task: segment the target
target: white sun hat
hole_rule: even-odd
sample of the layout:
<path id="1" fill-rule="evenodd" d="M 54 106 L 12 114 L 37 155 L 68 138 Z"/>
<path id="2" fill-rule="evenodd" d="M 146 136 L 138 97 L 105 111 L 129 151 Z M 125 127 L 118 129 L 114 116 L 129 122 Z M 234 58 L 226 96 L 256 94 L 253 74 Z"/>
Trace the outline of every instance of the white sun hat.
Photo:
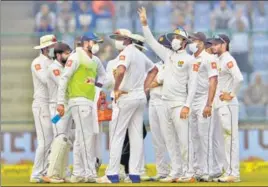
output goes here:
<path id="1" fill-rule="evenodd" d="M 142 48 L 146 50 L 149 50 L 147 48 L 143 46 L 138 44 L 140 41 L 140 43 L 144 43 L 145 42 L 145 38 L 142 36 L 138 34 L 133 34 L 128 37 L 131 38 L 133 40 L 134 44 L 135 45 Z"/>
<path id="2" fill-rule="evenodd" d="M 41 49 L 45 48 L 49 46 L 57 43 L 57 40 L 55 36 L 53 35 L 44 35 L 46 36 L 42 36 L 40 39 L 40 44 L 39 46 L 35 46 L 34 49 Z"/>
<path id="3" fill-rule="evenodd" d="M 118 39 L 122 39 L 126 37 L 130 37 L 132 33 L 127 29 L 117 29 L 114 33 L 109 36 L 111 39 L 116 39 L 114 40 Z"/>

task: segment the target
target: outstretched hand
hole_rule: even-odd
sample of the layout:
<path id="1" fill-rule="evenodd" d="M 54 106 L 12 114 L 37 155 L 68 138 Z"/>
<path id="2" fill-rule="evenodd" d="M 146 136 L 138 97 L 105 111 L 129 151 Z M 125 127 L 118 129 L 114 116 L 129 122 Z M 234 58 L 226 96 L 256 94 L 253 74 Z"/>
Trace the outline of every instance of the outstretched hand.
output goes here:
<path id="1" fill-rule="evenodd" d="M 142 7 L 138 9 L 138 13 L 140 18 L 140 20 L 143 26 L 147 26 L 147 18 L 146 9 L 143 7 Z"/>

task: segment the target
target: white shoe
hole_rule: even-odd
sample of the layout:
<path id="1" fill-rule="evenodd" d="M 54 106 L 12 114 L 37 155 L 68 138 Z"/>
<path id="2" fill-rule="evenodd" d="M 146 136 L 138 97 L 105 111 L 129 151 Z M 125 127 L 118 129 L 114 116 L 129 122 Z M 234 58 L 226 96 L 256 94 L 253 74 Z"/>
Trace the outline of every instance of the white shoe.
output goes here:
<path id="1" fill-rule="evenodd" d="M 120 165 L 119 176 L 120 181 L 124 181 L 127 176 L 125 172 L 125 169 L 123 165 Z"/>
<path id="2" fill-rule="evenodd" d="M 157 174 L 156 176 L 151 177 L 151 180 L 154 181 L 160 181 L 158 180 L 163 179 L 167 177 L 168 176 L 161 176 Z"/>
<path id="3" fill-rule="evenodd" d="M 172 176 L 168 176 L 164 178 L 159 180 L 159 182 L 166 183 L 168 183 L 177 182 L 178 178 L 170 177 Z"/>
<path id="4" fill-rule="evenodd" d="M 210 180 L 214 182 L 220 182 L 218 181 L 219 179 L 220 178 L 226 176 L 223 174 L 218 174 L 216 175 L 210 176 Z"/>
<path id="5" fill-rule="evenodd" d="M 218 182 L 226 182 L 231 183 L 240 182 L 240 180 L 241 182 L 240 177 L 230 176 L 226 176 L 224 177 L 220 177 L 218 180 Z"/>
<path id="6" fill-rule="evenodd" d="M 126 176 L 125 180 L 124 178 L 124 183 L 132 183 L 132 180 L 128 177 L 130 176 Z"/>
<path id="7" fill-rule="evenodd" d="M 147 176 L 144 172 L 144 174 L 140 175 L 140 180 L 143 181 L 151 181 L 151 177 Z"/>
<path id="8" fill-rule="evenodd" d="M 105 176 L 97 178 L 96 181 L 96 183 L 99 183 L 110 184 L 113 182 L 111 181 L 110 181 L 106 175 Z"/>
<path id="9" fill-rule="evenodd" d="M 46 176 L 43 176 L 42 178 L 44 182 L 49 183 L 64 183 L 64 179 L 54 176 L 50 177 Z"/>
<path id="10" fill-rule="evenodd" d="M 44 179 L 43 181 L 43 176 L 38 176 L 40 177 L 31 177 L 29 182 L 32 183 L 45 183 Z"/>
<path id="11" fill-rule="evenodd" d="M 86 178 L 81 176 L 76 176 L 72 175 L 70 181 L 72 183 L 85 183 L 86 182 Z"/>
<path id="12" fill-rule="evenodd" d="M 209 175 L 204 175 L 195 179 L 197 179 L 197 181 L 202 182 L 211 182 L 212 181 L 212 177 L 211 179 Z"/>
<path id="13" fill-rule="evenodd" d="M 96 183 L 96 178 L 98 177 L 85 177 L 86 184 L 87 183 Z"/>
<path id="14" fill-rule="evenodd" d="M 176 182 L 183 183 L 191 183 L 196 182 L 196 179 L 193 177 L 179 177 Z"/>

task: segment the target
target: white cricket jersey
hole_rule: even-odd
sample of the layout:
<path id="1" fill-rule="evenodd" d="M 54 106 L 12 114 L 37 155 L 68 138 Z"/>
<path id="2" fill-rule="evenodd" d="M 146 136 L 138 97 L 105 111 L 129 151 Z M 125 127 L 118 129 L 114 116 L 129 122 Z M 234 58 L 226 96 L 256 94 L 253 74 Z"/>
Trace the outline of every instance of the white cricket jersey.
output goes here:
<path id="1" fill-rule="evenodd" d="M 52 60 L 42 54 L 41 54 L 36 58 L 34 59 L 31 65 L 32 76 L 33 80 L 34 92 L 34 99 L 33 103 L 36 104 L 40 104 L 47 103 L 47 105 L 49 101 L 49 97 L 47 83 L 47 73 L 48 67 L 52 62 Z"/>
<path id="2" fill-rule="evenodd" d="M 77 70 L 80 64 L 77 52 L 73 52 L 70 56 L 67 61 L 63 72 L 60 78 L 58 92 L 58 104 L 64 104 L 65 100 L 65 96 L 67 89 L 68 82 Z M 104 80 L 105 80 L 106 74 L 103 66 L 99 58 L 93 55 L 91 59 L 84 50 L 82 50 L 82 54 L 86 56 L 88 58 L 89 62 L 93 60 L 97 65 L 97 71 L 98 83 L 103 84 Z M 78 98 L 73 98 L 69 99 L 69 101 L 68 105 L 70 106 L 88 104 L 93 104 L 94 102 L 87 99 L 88 98 L 80 97 L 76 97 Z"/>
<path id="3" fill-rule="evenodd" d="M 185 51 L 187 50 L 182 50 L 175 52 L 167 48 L 162 45 L 155 39 L 150 30 L 148 26 L 143 26 L 143 31 L 145 39 L 148 44 L 157 55 L 164 61 L 165 65 L 163 86 L 162 95 L 163 99 L 171 102 L 175 106 L 183 105 L 189 107 L 191 106 L 195 93 L 196 89 L 198 69 L 199 65 L 194 63 L 194 58 Z M 191 84 L 191 87 L 187 87 L 188 84 Z"/>
<path id="4" fill-rule="evenodd" d="M 144 82 L 146 78 L 147 73 L 155 67 L 154 63 L 142 52 L 136 48 L 134 44 L 130 44 L 118 55 L 119 57 L 119 61 L 117 66 L 122 65 L 126 67 L 126 70 L 122 81 L 119 87 L 119 90 L 123 91 L 128 92 L 128 94 L 124 94 L 118 99 L 124 99 L 128 100 L 135 99 L 141 99 L 146 98 L 144 90 Z"/>
<path id="5" fill-rule="evenodd" d="M 56 60 L 54 60 L 52 64 L 48 67 L 48 76 L 47 83 L 49 95 L 49 102 L 52 103 L 56 103 L 57 101 L 57 95 L 59 82 L 60 76 L 64 68 L 64 67 L 61 63 Z"/>
<path id="6" fill-rule="evenodd" d="M 154 88 L 151 88 L 150 90 L 150 104 L 162 104 L 162 85 L 159 86 Z M 165 67 L 163 63 L 162 62 L 161 60 L 160 62 L 159 62 L 155 64 L 158 69 L 158 73 L 156 77 L 157 82 L 160 84 L 162 84 L 163 80 L 163 76 L 164 68 Z"/>
<path id="7" fill-rule="evenodd" d="M 232 95 L 236 95 L 238 92 L 241 84 L 243 80 L 243 77 L 237 64 L 236 61 L 231 55 L 228 51 L 225 51 L 219 58 L 219 65 L 218 69 L 219 71 L 218 84 L 215 99 L 215 108 L 217 108 L 226 105 L 238 105 L 238 101 L 236 96 L 230 101 L 229 102 L 225 101 L 221 101 L 219 97 L 222 92 L 225 92 L 232 93 Z"/>
<path id="8" fill-rule="evenodd" d="M 205 96 L 207 100 L 209 88 L 209 78 L 213 77 L 214 76 L 218 76 L 217 61 L 217 59 L 212 55 L 203 50 L 196 58 L 195 56 L 195 60 L 199 65 L 199 69 L 197 81 L 197 85 L 196 92 L 193 103 L 196 103 L 205 102 L 207 101 L 203 101 Z"/>
<path id="9" fill-rule="evenodd" d="M 103 87 L 107 89 L 112 92 L 111 93 L 110 95 L 113 99 L 114 97 L 114 93 L 113 88 L 114 90 L 115 81 L 113 73 L 117 68 L 117 66 L 119 62 L 119 58 L 118 56 L 114 59 L 109 61 L 106 67 L 106 79 L 105 79 Z"/>

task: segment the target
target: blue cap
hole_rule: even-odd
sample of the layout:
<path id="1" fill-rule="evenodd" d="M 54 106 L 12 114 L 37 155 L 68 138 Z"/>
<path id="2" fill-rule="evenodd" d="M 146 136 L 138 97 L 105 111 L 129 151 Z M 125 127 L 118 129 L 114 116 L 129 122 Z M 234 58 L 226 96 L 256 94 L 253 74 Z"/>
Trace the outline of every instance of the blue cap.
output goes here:
<path id="1" fill-rule="evenodd" d="M 159 36 L 158 41 L 160 44 L 168 48 L 171 48 L 171 43 L 167 38 L 166 34 L 162 34 L 164 35 Z"/>
<path id="2" fill-rule="evenodd" d="M 81 42 L 86 41 L 90 41 L 88 40 L 94 41 L 98 43 L 104 42 L 103 41 L 103 39 L 102 39 L 94 33 L 93 32 L 89 32 L 87 33 L 81 37 Z"/>

